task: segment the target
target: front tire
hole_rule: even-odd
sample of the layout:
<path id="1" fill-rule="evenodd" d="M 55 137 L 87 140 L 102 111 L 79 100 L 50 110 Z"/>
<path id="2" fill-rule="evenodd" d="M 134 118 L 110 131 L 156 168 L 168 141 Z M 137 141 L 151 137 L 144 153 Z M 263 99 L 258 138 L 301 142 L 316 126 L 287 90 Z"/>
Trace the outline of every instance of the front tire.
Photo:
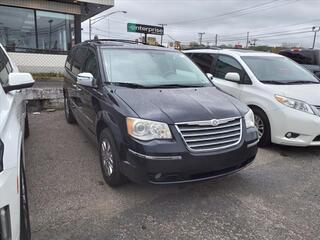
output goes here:
<path id="1" fill-rule="evenodd" d="M 75 124 L 76 122 L 76 120 L 70 107 L 70 101 L 68 96 L 66 94 L 64 97 L 64 108 L 66 121 L 70 124 Z"/>
<path id="2" fill-rule="evenodd" d="M 108 129 L 104 128 L 100 134 L 99 139 L 99 151 L 100 163 L 103 176 L 104 179 L 107 184 L 112 187 L 116 187 L 121 185 L 124 183 L 125 177 L 121 174 L 120 169 L 120 158 L 113 137 L 111 133 Z"/>
<path id="3" fill-rule="evenodd" d="M 259 141 L 258 145 L 259 147 L 263 147 L 268 146 L 271 142 L 271 130 L 269 120 L 264 111 L 258 108 L 252 108 L 253 113 L 254 111 L 255 125 L 258 131 Z"/>
<path id="4" fill-rule="evenodd" d="M 28 202 L 27 189 L 25 173 L 23 163 L 21 163 L 20 172 L 20 239 L 23 240 L 30 240 L 31 238 L 31 231 L 30 224 L 29 211 Z"/>

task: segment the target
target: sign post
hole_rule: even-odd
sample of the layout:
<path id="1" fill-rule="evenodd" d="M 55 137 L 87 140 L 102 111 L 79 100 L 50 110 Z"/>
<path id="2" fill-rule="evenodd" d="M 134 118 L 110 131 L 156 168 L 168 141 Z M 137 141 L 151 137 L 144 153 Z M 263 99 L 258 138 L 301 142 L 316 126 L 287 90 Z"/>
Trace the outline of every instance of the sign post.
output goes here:
<path id="1" fill-rule="evenodd" d="M 133 23 L 128 23 L 127 26 L 127 32 L 131 32 L 142 33 L 145 35 L 144 40 L 146 44 L 147 42 L 147 34 L 159 35 L 163 35 L 164 33 L 164 28 L 159 26 L 146 25 Z"/>

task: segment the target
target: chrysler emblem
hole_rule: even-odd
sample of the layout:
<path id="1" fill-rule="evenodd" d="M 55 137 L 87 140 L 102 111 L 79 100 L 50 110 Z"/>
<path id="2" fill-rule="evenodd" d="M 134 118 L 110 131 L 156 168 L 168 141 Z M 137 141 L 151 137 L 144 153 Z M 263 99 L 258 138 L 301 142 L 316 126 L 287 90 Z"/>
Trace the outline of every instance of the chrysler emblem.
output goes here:
<path id="1" fill-rule="evenodd" d="M 212 119 L 211 121 L 211 125 L 214 126 L 218 126 L 220 123 L 221 122 L 217 119 Z"/>

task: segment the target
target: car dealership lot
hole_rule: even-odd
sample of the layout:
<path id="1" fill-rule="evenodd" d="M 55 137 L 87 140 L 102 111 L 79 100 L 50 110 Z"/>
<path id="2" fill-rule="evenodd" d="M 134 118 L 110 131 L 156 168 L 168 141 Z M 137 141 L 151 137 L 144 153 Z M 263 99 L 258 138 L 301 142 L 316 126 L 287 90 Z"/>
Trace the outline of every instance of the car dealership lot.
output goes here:
<path id="1" fill-rule="evenodd" d="M 248 168 L 234 175 L 206 182 L 191 184 L 164 186 L 141 185 L 130 183 L 113 190 L 104 183 L 100 169 L 97 151 L 95 147 L 85 135 L 78 125 L 67 125 L 62 110 L 51 113 L 43 112 L 39 115 L 29 114 L 31 136 L 26 142 L 28 189 L 33 239 L 317 239 L 320 234 L 319 224 L 320 218 L 320 148 L 299 148 L 272 146 L 266 149 L 260 149 L 255 162 Z"/>

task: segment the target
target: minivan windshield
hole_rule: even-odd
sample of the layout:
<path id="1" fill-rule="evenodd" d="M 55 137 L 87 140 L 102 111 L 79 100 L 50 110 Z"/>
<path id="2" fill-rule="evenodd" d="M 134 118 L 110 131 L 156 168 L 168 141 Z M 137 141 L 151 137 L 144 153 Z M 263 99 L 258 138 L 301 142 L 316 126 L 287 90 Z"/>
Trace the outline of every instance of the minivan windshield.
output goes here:
<path id="1" fill-rule="evenodd" d="M 242 56 L 243 61 L 244 61 L 259 81 L 263 83 L 270 84 L 318 84 L 319 80 L 313 75 L 308 71 L 293 61 L 285 57 L 275 56 Z"/>
<path id="2" fill-rule="evenodd" d="M 213 86 L 209 80 L 191 60 L 182 53 L 161 50 L 117 49 L 103 49 L 102 54 L 106 71 L 108 76 L 108 81 L 114 84 L 129 87 L 172 87 L 176 88 L 183 87 L 198 87 Z"/>

